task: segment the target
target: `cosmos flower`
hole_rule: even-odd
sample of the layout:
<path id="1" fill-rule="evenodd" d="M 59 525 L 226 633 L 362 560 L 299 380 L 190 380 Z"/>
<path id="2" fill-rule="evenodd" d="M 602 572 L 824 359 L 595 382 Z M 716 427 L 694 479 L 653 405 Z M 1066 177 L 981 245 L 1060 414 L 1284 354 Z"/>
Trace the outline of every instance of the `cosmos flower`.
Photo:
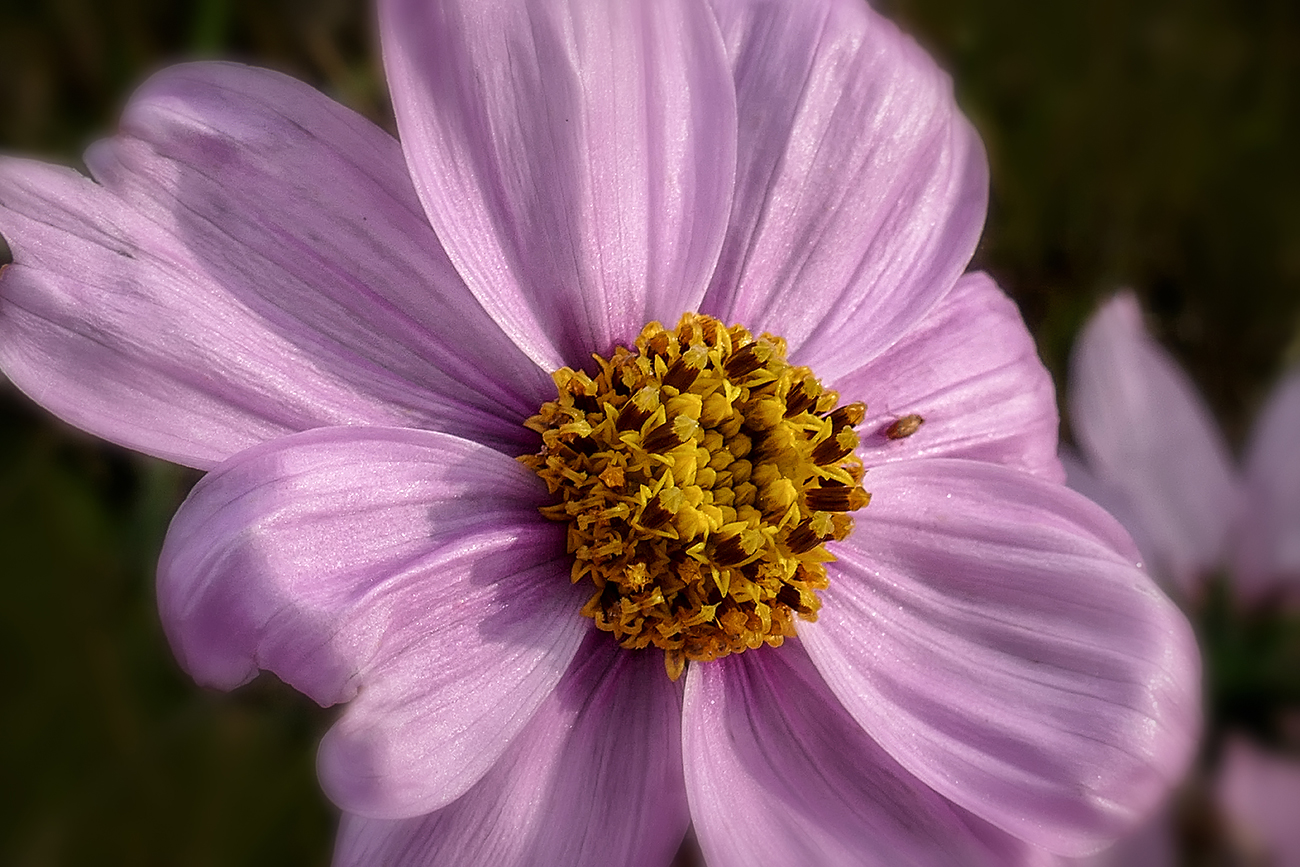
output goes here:
<path id="1" fill-rule="evenodd" d="M 1098 311 L 1081 332 L 1072 357 L 1069 395 L 1072 429 L 1082 457 L 1064 456 L 1070 485 L 1108 508 L 1129 530 L 1157 576 L 1177 592 L 1192 597 L 1216 569 L 1227 568 L 1233 590 L 1248 601 L 1294 589 L 1300 581 L 1300 450 L 1300 369 L 1291 371 L 1272 392 L 1252 429 L 1241 470 L 1236 469 L 1226 442 L 1211 413 L 1184 371 L 1146 332 L 1136 299 L 1128 293 L 1115 297 Z"/>
<path id="2" fill-rule="evenodd" d="M 1225 740 L 1212 785 L 1206 787 L 1213 800 L 1212 812 L 1204 809 L 1194 815 L 1198 832 L 1219 859 L 1211 863 L 1288 866 L 1300 864 L 1300 830 L 1296 822 L 1296 805 L 1300 803 L 1300 761 L 1260 748 L 1244 737 L 1234 734 Z M 1061 859 L 1072 867 L 1173 867 L 1185 861 L 1179 861 L 1178 812 L 1171 805 L 1110 849 L 1084 859 Z M 1203 859 L 1208 855 L 1203 851 L 1195 853 Z"/>
<path id="3" fill-rule="evenodd" d="M 173 521 L 158 569 L 161 616 L 179 660 L 201 683 L 232 689 L 267 669 L 323 705 L 346 705 L 319 749 L 320 780 L 343 811 L 338 865 L 666 865 L 692 820 L 709 865 L 1005 865 L 1094 850 L 1142 817 L 1182 772 L 1198 729 L 1198 658 L 1186 621 L 1145 575 L 1129 538 L 1110 516 L 1060 483 L 1053 389 L 1015 308 L 985 274 L 963 274 L 983 226 L 988 170 L 976 135 L 954 106 L 948 81 L 912 42 L 857 0 L 657 0 L 653 3 L 389 0 L 380 4 L 384 54 L 401 143 L 309 88 L 271 72 L 218 63 L 175 67 L 145 84 L 126 109 L 118 135 L 87 152 L 90 175 L 14 159 L 0 164 L 0 225 L 16 260 L 0 277 L 0 365 L 20 388 L 64 419 L 122 445 L 209 471 Z"/>
<path id="4" fill-rule="evenodd" d="M 1062 453 L 1070 486 L 1102 504 L 1125 524 L 1159 579 L 1190 604 L 1215 572 L 1223 571 L 1234 594 L 1250 604 L 1294 595 L 1300 575 L 1300 439 L 1300 370 L 1291 371 L 1269 396 L 1248 440 L 1242 472 L 1235 467 L 1223 434 L 1187 374 L 1146 331 L 1138 302 L 1130 292 L 1107 301 L 1082 329 L 1072 354 L 1069 393 L 1072 429 L 1082 456 Z M 1300 861 L 1300 847 L 1294 815 L 1300 792 L 1300 773 L 1295 762 L 1233 734 L 1224 744 L 1212 785 L 1215 807 L 1224 821 L 1223 832 L 1252 862 L 1290 864 Z M 1113 849 L 1080 863 L 1082 867 L 1158 867 L 1175 864 L 1174 811 L 1168 809 Z"/>
<path id="5" fill-rule="evenodd" d="M 1215 795 L 1226 825 L 1225 833 L 1248 859 L 1248 863 L 1287 865 L 1300 864 L 1300 827 L 1297 823 L 1297 806 L 1300 802 L 1300 761 L 1258 748 L 1243 737 L 1232 737 L 1225 746 L 1215 786 Z"/>

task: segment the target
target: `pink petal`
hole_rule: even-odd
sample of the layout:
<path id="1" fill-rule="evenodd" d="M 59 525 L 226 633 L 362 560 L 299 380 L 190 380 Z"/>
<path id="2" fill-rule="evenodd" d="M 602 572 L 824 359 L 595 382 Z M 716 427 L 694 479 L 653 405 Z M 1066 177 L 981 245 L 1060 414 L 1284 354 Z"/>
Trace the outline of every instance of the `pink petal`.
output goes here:
<path id="1" fill-rule="evenodd" d="M 1069 403 L 1071 428 L 1091 471 L 1104 482 L 1122 491 L 1151 542 L 1151 569 L 1186 589 L 1221 562 L 1237 506 L 1236 482 L 1227 446 L 1209 411 L 1184 372 L 1145 331 L 1135 297 L 1124 293 L 1104 305 L 1080 334 L 1071 357 Z"/>
<path id="2" fill-rule="evenodd" d="M 1016 307 L 985 273 L 964 275 L 953 289 L 920 323 L 880 356 L 830 384 L 847 401 L 863 400 L 868 406 L 859 454 L 868 466 L 920 457 L 958 457 L 999 463 L 1059 482 L 1065 477 L 1056 455 L 1058 420 L 1053 384 Z M 885 433 L 896 421 L 913 414 L 923 417 L 922 427 L 908 437 L 892 439 Z"/>
<path id="3" fill-rule="evenodd" d="M 789 865 L 909 867 L 948 865 L 955 867 L 1007 867 L 1032 861 L 1029 848 L 946 801 L 900 766 L 856 724 L 832 695 L 796 641 L 775 649 L 764 648 L 689 667 L 685 699 L 684 744 L 688 794 L 698 836 L 710 867 L 785 867 Z"/>
<path id="4" fill-rule="evenodd" d="M 874 497 L 848 540 L 833 547 L 830 582 L 817 623 L 799 626 L 811 658 L 848 711 L 894 758 L 936 791 L 1003 830 L 1060 855 L 1086 855 L 1135 826 L 1181 776 L 1195 745 L 1199 720 L 1199 660 L 1188 622 L 1135 564 L 1138 554 L 1118 523 L 1094 504 L 1068 489 L 994 464 L 936 459 L 889 464 L 873 469 L 866 478 Z"/>
<path id="5" fill-rule="evenodd" d="M 564 678 L 494 767 L 459 800 L 428 816 L 395 822 L 344 816 L 334 861 L 335 867 L 428 867 L 611 867 L 665 867 L 683 838 L 689 820 L 681 766 L 680 690 L 665 676 L 661 653 L 622 651 L 609 636 L 592 631 Z"/>
<path id="6" fill-rule="evenodd" d="M 1240 588 L 1247 593 L 1259 594 L 1281 583 L 1287 583 L 1293 591 L 1300 586 L 1300 370 L 1294 370 L 1275 390 L 1258 420 L 1246 452 L 1245 495 L 1234 560 L 1235 574 Z"/>
<path id="7" fill-rule="evenodd" d="M 1237 840 L 1256 857 L 1249 862 L 1289 867 L 1300 863 L 1300 825 L 1297 821 L 1297 809 L 1300 804 L 1300 762 L 1282 755 L 1265 753 L 1239 737 L 1232 737 L 1227 743 L 1219 775 L 1217 796 Z"/>
<path id="8" fill-rule="evenodd" d="M 466 290 L 425 220 L 394 139 L 307 86 L 272 72 L 227 64 L 196 64 L 170 68 L 144 85 L 126 110 L 118 137 L 95 146 L 86 158 L 102 187 L 68 170 L 15 160 L 0 161 L 0 227 L 17 260 L 0 278 L 0 365 L 19 387 L 65 420 L 117 443 L 203 469 L 250 445 L 306 428 L 338 424 L 386 424 L 443 429 L 516 452 L 531 440 L 520 424 L 553 389 L 545 375 L 511 343 Z"/>
<path id="9" fill-rule="evenodd" d="M 590 624 L 579 612 L 585 593 L 570 585 L 563 529 L 541 518 L 535 507 L 547 496 L 532 472 L 489 448 L 441 434 L 401 429 L 327 427 L 250 449 L 223 464 L 198 484 L 172 523 L 159 563 L 159 603 L 166 632 L 182 665 L 200 682 L 228 690 L 268 669 L 322 705 L 351 702 L 321 746 L 320 771 L 327 792 L 344 810 L 398 819 L 427 813 L 461 796 L 492 765 L 558 682 Z"/>
<path id="10" fill-rule="evenodd" d="M 1142 556 L 1143 563 L 1150 562 L 1153 558 L 1154 546 L 1135 510 L 1128 500 L 1128 493 L 1113 483 L 1101 479 L 1091 473 L 1077 453 L 1063 445 L 1057 455 L 1065 471 L 1067 486 L 1091 500 L 1113 516 L 1129 533 Z M 1185 589 L 1165 584 L 1164 589 L 1178 591 Z"/>
<path id="11" fill-rule="evenodd" d="M 1113 846 L 1093 855 L 1080 859 L 1062 859 L 1061 867 L 1178 867 L 1175 820 L 1171 810 L 1167 808 L 1159 811 L 1140 826 L 1138 830 L 1127 835 Z"/>
<path id="12" fill-rule="evenodd" d="M 986 159 L 977 135 L 954 105 L 950 81 L 921 49 L 861 0 L 806 0 L 784 3 L 755 0 L 713 0 L 735 76 L 740 134 L 735 198 L 725 244 L 702 312 L 786 337 L 797 360 L 832 380 L 874 357 L 908 331 L 950 288 L 965 268 L 975 248 L 985 217 L 988 181 Z"/>
<path id="13" fill-rule="evenodd" d="M 638 0 L 616 3 L 510 0 L 387 0 L 380 4 L 385 60 L 404 147 L 429 218 L 474 292 L 498 321 L 544 368 L 586 364 L 591 352 L 607 353 L 616 342 L 630 342 L 651 319 L 675 324 L 681 312 L 697 307 L 716 260 L 729 210 L 735 163 L 735 103 L 722 47 L 708 7 L 692 0 Z"/>

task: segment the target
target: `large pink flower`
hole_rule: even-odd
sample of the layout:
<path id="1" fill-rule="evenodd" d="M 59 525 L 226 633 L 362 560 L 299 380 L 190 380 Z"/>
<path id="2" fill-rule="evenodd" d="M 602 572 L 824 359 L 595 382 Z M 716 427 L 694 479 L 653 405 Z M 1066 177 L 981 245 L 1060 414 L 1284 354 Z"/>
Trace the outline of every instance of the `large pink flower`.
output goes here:
<path id="1" fill-rule="evenodd" d="M 322 704 L 347 703 L 320 749 L 320 779 L 345 815 L 338 864 L 665 865 L 692 819 L 710 865 L 1005 865 L 1098 848 L 1147 812 L 1184 768 L 1197 728 L 1197 654 L 1185 620 L 1143 573 L 1129 538 L 1110 516 L 1060 484 L 1053 391 L 1015 308 L 984 274 L 962 275 L 982 227 L 988 177 L 978 138 L 954 107 L 948 82 L 917 47 L 857 0 L 659 0 L 653 1 L 389 0 L 380 4 L 385 55 L 402 143 L 308 88 L 274 73 L 218 63 L 172 68 L 145 85 L 126 110 L 119 135 L 87 153 L 92 178 L 21 160 L 0 163 L 0 226 L 16 257 L 0 279 L 0 366 L 26 393 L 72 423 L 129 447 L 211 471 L 175 517 L 159 568 L 161 614 L 179 659 L 200 682 L 230 689 L 269 669 Z M 651 319 L 672 323 L 689 310 L 785 338 L 791 360 L 869 410 L 858 428 L 873 501 L 834 552 L 819 619 L 784 644 L 689 664 L 682 682 L 665 677 L 662 652 L 624 650 L 580 612 L 590 589 L 571 584 L 565 529 L 538 514 L 551 495 L 515 457 L 539 448 L 524 422 L 557 393 L 547 373 L 628 344 Z M 910 437 L 883 433 L 908 415 L 925 420 Z"/>

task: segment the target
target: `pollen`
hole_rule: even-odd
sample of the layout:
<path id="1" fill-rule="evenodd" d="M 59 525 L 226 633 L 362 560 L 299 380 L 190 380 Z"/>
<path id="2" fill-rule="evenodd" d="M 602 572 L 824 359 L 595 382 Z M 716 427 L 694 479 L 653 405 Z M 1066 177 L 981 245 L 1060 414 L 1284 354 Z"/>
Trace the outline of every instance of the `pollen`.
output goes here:
<path id="1" fill-rule="evenodd" d="M 543 438 L 540 452 L 519 458 L 545 481 L 556 502 L 541 509 L 546 518 L 566 523 L 572 582 L 587 584 L 592 592 L 581 611 L 626 649 L 662 648 L 669 677 L 677 679 L 689 661 L 708 661 L 765 645 L 778 646 L 795 632 L 795 619 L 815 621 L 828 580 L 825 564 L 835 559 L 824 543 L 845 538 L 854 526 L 850 514 L 868 504 L 855 429 L 865 416 L 863 403 L 840 404 L 837 392 L 824 389 L 808 368 L 789 364 L 783 339 L 746 330 L 700 314 L 685 314 L 674 331 L 654 321 L 644 328 L 632 348 L 617 347 L 609 358 L 595 356 L 594 375 L 564 367 L 552 374 L 559 395 L 525 423 Z"/>

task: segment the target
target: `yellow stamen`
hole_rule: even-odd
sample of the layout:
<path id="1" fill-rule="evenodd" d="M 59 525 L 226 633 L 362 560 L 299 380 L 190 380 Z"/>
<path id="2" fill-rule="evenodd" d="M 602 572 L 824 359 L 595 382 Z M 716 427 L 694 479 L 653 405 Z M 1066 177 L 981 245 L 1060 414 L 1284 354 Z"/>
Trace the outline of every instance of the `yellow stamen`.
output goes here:
<path id="1" fill-rule="evenodd" d="M 596 376 L 562 367 L 553 376 L 559 394 L 525 424 L 543 437 L 541 452 L 519 458 L 545 481 L 558 502 L 541 510 L 548 519 L 567 522 L 573 582 L 590 581 L 593 593 L 581 611 L 626 648 L 662 648 L 669 677 L 678 679 L 688 661 L 705 661 L 782 641 L 795 633 L 794 619 L 815 620 L 827 579 L 824 563 L 834 559 L 823 543 L 845 538 L 853 526 L 848 513 L 868 505 L 854 427 L 866 416 L 861 403 L 838 406 L 838 394 L 824 390 L 808 368 L 788 364 L 784 340 L 765 334 L 756 339 L 745 329 L 699 314 L 685 314 L 673 332 L 656 322 L 646 325 L 632 349 L 617 347 L 610 359 L 596 357 Z"/>

